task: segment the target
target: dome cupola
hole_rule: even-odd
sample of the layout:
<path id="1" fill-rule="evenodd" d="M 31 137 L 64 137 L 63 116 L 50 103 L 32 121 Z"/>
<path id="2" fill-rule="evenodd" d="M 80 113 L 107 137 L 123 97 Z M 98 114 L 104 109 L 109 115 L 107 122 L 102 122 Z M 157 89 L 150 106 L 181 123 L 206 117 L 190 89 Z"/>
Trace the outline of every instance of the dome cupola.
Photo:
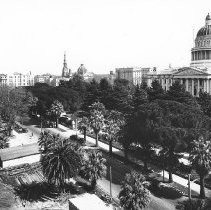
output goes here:
<path id="1" fill-rule="evenodd" d="M 206 15 L 206 20 L 211 20 L 211 18 L 209 14 L 209 12 L 207 16 Z"/>
<path id="2" fill-rule="evenodd" d="M 202 36 L 211 35 L 211 18 L 208 12 L 208 16 L 207 14 L 205 21 L 205 26 L 200 29 L 197 34 L 197 37 Z"/>
<path id="3" fill-rule="evenodd" d="M 211 26 L 211 18 L 209 14 L 209 12 L 207 16 L 206 15 L 205 26 Z"/>

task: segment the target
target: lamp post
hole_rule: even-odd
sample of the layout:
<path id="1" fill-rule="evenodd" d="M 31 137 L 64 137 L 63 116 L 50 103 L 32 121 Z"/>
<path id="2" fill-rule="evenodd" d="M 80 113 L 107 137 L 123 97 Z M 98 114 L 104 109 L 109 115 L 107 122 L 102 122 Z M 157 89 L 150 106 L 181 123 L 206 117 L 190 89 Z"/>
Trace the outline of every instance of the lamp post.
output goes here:
<path id="1" fill-rule="evenodd" d="M 190 182 L 190 178 L 191 174 L 188 174 L 188 190 L 189 202 L 191 202 L 191 193 Z"/>
<path id="2" fill-rule="evenodd" d="M 42 134 L 42 116 L 38 114 L 39 115 L 37 115 L 40 120 L 40 124 L 41 132 Z"/>
<path id="3" fill-rule="evenodd" d="M 112 200 L 112 165 L 111 167 L 112 161 L 112 149 L 111 150 L 109 149 L 110 151 L 109 150 L 110 156 L 110 162 L 109 171 L 110 185 L 110 197 Z M 109 148 L 111 148 L 112 148 L 112 145 L 111 137 L 110 135 Z"/>

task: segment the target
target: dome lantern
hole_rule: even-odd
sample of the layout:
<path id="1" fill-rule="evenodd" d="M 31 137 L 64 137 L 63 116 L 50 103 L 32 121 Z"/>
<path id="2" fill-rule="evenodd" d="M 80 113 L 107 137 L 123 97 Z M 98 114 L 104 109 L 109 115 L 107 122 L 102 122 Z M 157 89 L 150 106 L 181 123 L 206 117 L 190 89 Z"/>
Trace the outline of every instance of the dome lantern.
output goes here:
<path id="1" fill-rule="evenodd" d="M 211 18 L 208 12 L 208 15 L 206 17 L 205 24 L 206 26 L 211 25 Z"/>

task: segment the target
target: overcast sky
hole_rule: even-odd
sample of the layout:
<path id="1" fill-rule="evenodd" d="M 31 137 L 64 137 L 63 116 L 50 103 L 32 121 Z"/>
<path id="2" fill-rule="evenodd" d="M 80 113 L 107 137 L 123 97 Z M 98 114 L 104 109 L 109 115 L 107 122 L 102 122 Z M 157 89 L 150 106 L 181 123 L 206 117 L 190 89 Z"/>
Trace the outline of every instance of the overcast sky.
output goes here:
<path id="1" fill-rule="evenodd" d="M 64 51 L 66 51 L 68 67 L 75 71 L 83 63 L 90 72 L 99 73 L 107 73 L 117 67 L 138 66 L 145 67 L 156 66 L 160 69 L 167 68 L 170 64 L 174 67 L 188 66 L 190 62 L 190 50 L 193 45 L 193 39 L 200 27 L 204 26 L 207 13 L 211 11 L 211 0 L 96 0 L 0 0 L 0 73 L 24 72 L 31 71 L 35 74 L 47 73 L 56 74 L 61 74 L 63 62 Z"/>

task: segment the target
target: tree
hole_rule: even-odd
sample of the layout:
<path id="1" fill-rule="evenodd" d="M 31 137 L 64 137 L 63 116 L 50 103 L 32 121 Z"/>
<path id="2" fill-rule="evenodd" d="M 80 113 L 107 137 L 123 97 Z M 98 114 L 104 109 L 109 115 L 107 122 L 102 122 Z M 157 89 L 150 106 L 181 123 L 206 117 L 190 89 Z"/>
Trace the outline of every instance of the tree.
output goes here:
<path id="1" fill-rule="evenodd" d="M 112 101 L 112 96 L 113 90 L 112 86 L 108 81 L 106 78 L 104 78 L 100 80 L 99 87 L 99 96 L 100 102 L 104 104 L 104 105 L 107 110 L 111 110 L 113 106 Z"/>
<path id="2" fill-rule="evenodd" d="M 89 83 L 88 82 L 87 89 L 87 94 L 84 101 L 83 109 L 86 111 L 88 110 L 89 106 L 98 101 L 99 101 L 99 86 L 98 82 L 94 79 Z"/>
<path id="3" fill-rule="evenodd" d="M 17 114 L 20 118 L 21 122 L 21 124 L 23 124 L 23 120 L 24 116 L 28 116 L 31 107 L 32 107 L 36 105 L 37 99 L 36 97 L 32 97 L 34 96 L 24 88 L 20 87 L 12 90 L 11 89 L 12 94 L 16 96 L 18 99 L 17 101 L 16 99 Z"/>
<path id="4" fill-rule="evenodd" d="M 9 140 L 8 136 L 4 133 L 0 133 L 0 149 L 8 148 L 9 146 Z"/>
<path id="5" fill-rule="evenodd" d="M 135 89 L 132 99 L 132 104 L 134 111 L 137 111 L 139 106 L 143 104 L 148 102 L 148 97 L 147 92 L 138 85 L 135 88 Z"/>
<path id="6" fill-rule="evenodd" d="M 63 106 L 60 102 L 56 100 L 56 101 L 53 102 L 49 110 L 50 117 L 51 116 L 52 116 L 54 120 L 55 118 L 56 123 L 56 127 L 58 127 L 58 120 L 61 115 L 62 112 L 64 112 L 64 110 Z"/>
<path id="7" fill-rule="evenodd" d="M 146 91 L 148 90 L 148 86 L 145 80 L 142 80 L 140 87 L 142 89 Z"/>
<path id="8" fill-rule="evenodd" d="M 98 137 L 99 133 L 102 129 L 103 128 L 105 119 L 104 120 L 105 108 L 103 104 L 99 102 L 96 102 L 94 103 L 89 107 L 90 109 L 90 117 L 89 115 L 90 126 L 93 130 L 96 136 L 96 147 L 98 147 Z"/>
<path id="9" fill-rule="evenodd" d="M 184 148 L 186 147 L 184 141 L 183 143 L 182 139 L 185 134 L 185 133 L 184 129 L 178 129 L 170 127 L 161 127 L 163 128 L 159 129 L 159 136 L 161 140 L 161 144 L 162 148 L 160 152 L 160 156 L 164 158 L 163 163 L 168 169 L 169 175 L 169 182 L 172 182 L 173 180 L 172 176 L 173 172 L 179 165 L 179 158 L 181 158 L 183 156 L 178 153 L 180 152 L 179 149 L 180 147 Z"/>
<path id="10" fill-rule="evenodd" d="M 82 117 L 82 119 L 79 123 L 78 125 L 78 129 L 82 132 L 83 132 L 84 136 L 84 140 L 86 143 L 86 134 L 87 130 L 89 127 L 89 121 L 87 117 Z"/>
<path id="11" fill-rule="evenodd" d="M 73 113 L 79 110 L 81 107 L 83 103 L 82 97 L 78 91 L 66 87 L 60 86 L 52 88 L 49 92 L 50 97 L 61 102 L 64 107 L 64 109 L 68 112 Z"/>
<path id="12" fill-rule="evenodd" d="M 102 152 L 100 152 L 96 150 L 92 150 L 88 152 L 88 157 L 86 161 L 85 159 L 83 166 L 81 170 L 85 177 L 86 178 L 91 182 L 91 186 L 93 190 L 95 189 L 97 182 L 98 179 L 102 178 L 102 176 L 104 173 L 106 169 L 105 162 L 106 164 L 106 160 L 103 157 Z"/>
<path id="13" fill-rule="evenodd" d="M 199 94 L 199 98 L 197 98 L 197 100 L 203 111 L 205 115 L 208 115 L 206 116 L 211 117 L 211 97 L 208 93 L 204 92 L 200 92 Z"/>
<path id="14" fill-rule="evenodd" d="M 132 86 L 133 85 L 129 84 L 129 81 L 124 79 L 116 79 L 114 82 L 114 84 L 112 94 L 111 96 L 112 108 L 110 109 L 115 110 L 116 110 L 124 114 L 125 116 L 130 114 L 132 110 L 132 93 L 133 91 Z"/>
<path id="15" fill-rule="evenodd" d="M 158 105 L 161 109 L 162 115 L 163 120 L 159 127 L 156 128 L 157 134 L 158 143 L 162 148 L 161 152 L 165 157 L 166 161 L 165 162 L 169 172 L 169 182 L 172 182 L 172 174 L 179 164 L 179 159 L 181 156 L 179 153 L 187 151 L 189 145 L 195 137 L 201 133 L 203 129 L 207 127 L 207 123 L 199 106 L 191 106 L 185 103 L 180 103 L 176 101 L 168 100 L 157 100 Z"/>
<path id="16" fill-rule="evenodd" d="M 191 163 L 193 169 L 195 169 L 198 174 L 200 178 L 200 196 L 201 198 L 205 198 L 204 180 L 207 175 L 208 175 L 211 168 L 211 142 L 206 138 L 209 136 L 203 135 L 205 136 L 201 136 L 198 140 L 194 140 L 192 149 L 190 153 L 189 159 Z"/>
<path id="17" fill-rule="evenodd" d="M 56 145 L 61 144 L 63 144 L 63 140 L 64 141 L 60 136 L 59 134 L 52 134 L 49 132 L 43 131 L 45 132 L 40 133 L 39 140 L 38 138 L 38 143 L 40 150 L 42 154 L 46 154 L 51 148 L 56 147 Z"/>
<path id="18" fill-rule="evenodd" d="M 158 99 L 163 99 L 163 98 L 165 94 L 165 93 L 162 87 L 158 81 L 159 80 L 154 80 L 151 84 L 151 88 L 148 89 L 149 101 L 152 101 Z"/>
<path id="19" fill-rule="evenodd" d="M 120 129 L 117 135 L 117 141 L 123 146 L 125 158 L 127 162 L 128 158 L 128 155 L 129 149 L 132 143 L 133 143 L 133 139 L 131 139 L 131 136 L 129 132 L 129 127 L 128 123 L 125 123 Z"/>
<path id="20" fill-rule="evenodd" d="M 43 154 L 41 157 L 41 163 L 43 171 L 43 173 L 47 179 L 49 183 L 54 184 L 60 187 L 61 188 L 63 188 L 66 182 L 66 179 L 72 178 L 73 176 L 77 175 L 79 170 L 81 166 L 81 156 L 76 146 L 68 144 L 62 145 L 64 144 L 58 144 L 54 147 L 49 148 L 48 152 Z"/>
<path id="21" fill-rule="evenodd" d="M 17 115 L 20 107 L 24 105 L 23 104 L 19 95 L 15 93 L 15 91 L 7 87 L 1 87 L 0 90 L 0 99 L 1 97 L 0 106 L 0 113 L 1 117 L 7 124 L 7 135 L 11 135 L 11 132 L 13 128 L 15 121 Z"/>
<path id="22" fill-rule="evenodd" d="M 105 126 L 104 130 L 105 130 L 106 139 L 108 140 L 109 144 L 109 152 L 111 156 L 112 154 L 112 142 L 116 139 L 121 127 L 124 125 L 124 119 L 123 114 L 117 111 L 111 110 L 112 111 L 108 111 L 108 113 L 105 119 Z"/>
<path id="23" fill-rule="evenodd" d="M 153 149 L 153 144 L 155 144 L 157 140 L 157 128 L 159 128 L 162 124 L 163 117 L 162 114 L 162 110 L 156 102 L 152 102 L 154 103 L 146 103 L 140 106 L 139 107 L 138 111 L 133 114 L 127 122 L 126 137 L 133 141 L 130 143 L 134 143 L 137 145 L 138 153 L 139 155 L 141 151 L 141 158 L 143 161 L 145 170 L 149 169 L 148 168 L 148 162 L 152 159 Z"/>
<path id="24" fill-rule="evenodd" d="M 147 183 L 144 176 L 135 172 L 131 172 L 130 174 L 126 174 L 125 178 L 122 185 L 121 186 L 121 190 L 119 194 L 120 204 L 123 209 L 137 210 L 145 208 L 150 202 L 150 193 L 148 189 L 145 187 L 147 187 Z"/>
<path id="25" fill-rule="evenodd" d="M 189 92 L 185 91 L 185 89 L 184 85 L 180 84 L 179 81 L 175 81 L 166 93 L 165 98 L 165 99 L 173 101 L 176 101 L 183 104 L 187 104 L 187 105 L 199 107 L 199 106 L 196 100 Z"/>

